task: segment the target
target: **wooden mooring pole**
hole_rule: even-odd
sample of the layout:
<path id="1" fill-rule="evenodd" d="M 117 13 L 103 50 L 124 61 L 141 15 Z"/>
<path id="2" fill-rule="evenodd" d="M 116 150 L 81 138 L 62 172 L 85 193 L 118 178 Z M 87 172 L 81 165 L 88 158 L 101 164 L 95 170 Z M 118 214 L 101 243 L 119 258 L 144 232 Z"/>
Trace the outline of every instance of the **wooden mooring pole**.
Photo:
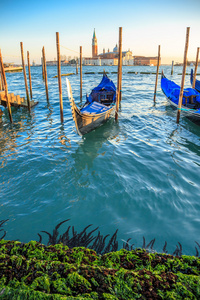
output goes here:
<path id="1" fill-rule="evenodd" d="M 24 57 L 23 44 L 24 43 L 20 42 L 21 50 L 21 54 L 22 64 L 24 77 L 25 85 L 27 100 L 28 108 L 29 112 L 31 111 L 31 107 L 30 102 L 29 94 L 27 81 L 26 72 L 24 60 Z"/>
<path id="2" fill-rule="evenodd" d="M 5 94 L 7 106 L 8 111 L 11 124 L 12 123 L 13 123 L 11 108 L 10 103 L 8 97 L 8 91 L 6 77 L 4 68 L 2 56 L 1 52 L 1 48 L 0 51 L 0 58 L 1 72 L 3 80 L 2 80 L 4 83 Z"/>
<path id="3" fill-rule="evenodd" d="M 76 76 L 78 73 L 78 58 L 76 61 Z"/>
<path id="4" fill-rule="evenodd" d="M 42 51 L 43 58 L 44 72 L 45 85 L 46 91 L 46 97 L 47 101 L 49 100 L 48 89 L 47 73 L 46 63 L 45 50 L 43 46 Z"/>
<path id="5" fill-rule="evenodd" d="M 198 65 L 199 53 L 199 46 L 197 49 L 196 60 L 195 69 L 193 77 L 193 83 L 192 87 L 195 88 L 196 78 Z"/>
<path id="6" fill-rule="evenodd" d="M 62 93 L 62 89 L 61 74 L 61 70 L 60 53 L 60 49 L 59 36 L 59 32 L 56 32 L 56 36 L 57 52 L 57 61 L 58 77 L 59 92 L 60 106 L 60 114 L 61 122 L 62 124 L 64 120 L 63 117 L 63 106 Z"/>
<path id="7" fill-rule="evenodd" d="M 82 46 L 80 46 L 80 101 L 82 101 Z"/>
<path id="8" fill-rule="evenodd" d="M 156 100 L 157 83 L 158 81 L 159 68 L 160 64 L 160 44 L 158 47 L 158 55 L 157 66 L 156 79 L 155 83 L 154 98 L 154 104 Z"/>
<path id="9" fill-rule="evenodd" d="M 188 50 L 189 40 L 190 27 L 187 27 L 186 34 L 186 39 L 185 46 L 184 57 L 183 68 L 182 79 L 180 92 L 179 99 L 177 114 L 177 119 L 176 121 L 179 125 L 180 113 L 182 105 L 183 92 L 184 88 L 185 77 L 187 64 L 187 54 Z"/>
<path id="10" fill-rule="evenodd" d="M 2 79 L 1 78 L 2 78 L 1 74 L 2 76 L 1 68 L 0 66 L 0 90 L 0 91 L 4 90 L 2 88 Z"/>
<path id="11" fill-rule="evenodd" d="M 28 66 L 29 76 L 29 80 L 30 94 L 32 100 L 32 84 L 31 77 L 30 64 L 29 51 L 27 51 L 27 58 Z"/>
<path id="12" fill-rule="evenodd" d="M 118 62 L 118 73 L 117 90 L 117 94 L 116 103 L 115 120 L 119 119 L 118 118 L 119 105 L 120 99 L 121 83 L 122 77 L 121 72 L 122 74 L 122 27 L 119 27 L 119 45 Z"/>
<path id="13" fill-rule="evenodd" d="M 1 62 L 0 64 L 0 74 L 1 86 L 1 90 L 5 90 L 5 87 L 3 77 L 3 72 L 1 66 Z"/>
<path id="14" fill-rule="evenodd" d="M 42 78 L 44 81 L 44 66 L 43 57 L 41 58 L 42 66 Z"/>
<path id="15" fill-rule="evenodd" d="M 171 75 L 173 75 L 174 63 L 174 61 L 172 61 L 172 62 Z"/>

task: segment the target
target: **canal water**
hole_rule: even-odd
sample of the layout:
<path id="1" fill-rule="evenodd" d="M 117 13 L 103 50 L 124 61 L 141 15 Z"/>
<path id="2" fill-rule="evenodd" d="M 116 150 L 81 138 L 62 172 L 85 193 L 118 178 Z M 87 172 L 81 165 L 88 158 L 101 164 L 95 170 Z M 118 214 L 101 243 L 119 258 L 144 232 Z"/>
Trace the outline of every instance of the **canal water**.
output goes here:
<path id="1" fill-rule="evenodd" d="M 129 238 L 134 247 L 142 247 L 144 236 L 147 243 L 156 238 L 154 249 L 161 253 L 166 240 L 168 253 L 173 253 L 179 241 L 182 245 L 184 254 L 195 255 L 195 241 L 200 242 L 200 127 L 181 117 L 180 125 L 176 125 L 176 113 L 169 107 L 160 87 L 160 75 L 159 77 L 156 104 L 153 103 L 156 67 L 123 67 L 122 98 L 118 122 L 112 119 L 99 128 L 83 137 L 77 135 L 72 117 L 66 88 L 65 77 L 62 78 L 64 117 L 64 125 L 60 121 L 58 83 L 57 78 L 53 78 L 57 73 L 56 67 L 48 67 L 49 103 L 46 101 L 44 80 L 42 80 L 41 67 L 31 67 L 34 100 L 39 102 L 29 114 L 26 109 L 12 109 L 14 125 L 11 125 L 6 110 L 0 122 L 0 221 L 10 219 L 1 227 L 7 232 L 5 238 L 25 242 L 32 240 L 39 240 L 38 233 L 42 235 L 45 244 L 48 236 L 40 231 L 47 231 L 51 233 L 58 223 L 67 219 L 71 219 L 59 228 L 61 235 L 70 224 L 79 232 L 92 223 L 91 229 L 98 227 L 102 235 L 113 234 L 118 229 L 117 239 L 121 248 L 123 242 Z M 83 96 L 100 82 L 104 68 L 112 80 L 117 83 L 117 67 L 106 67 L 83 67 Z M 25 96 L 23 73 L 6 73 L 9 92 Z M 164 71 L 165 75 L 180 85 L 182 67 L 174 67 L 174 76 L 170 76 L 171 66 L 164 66 L 159 69 Z M 69 77 L 76 103 L 80 103 L 79 94 L 79 75 L 71 75 Z M 62 67 L 62 74 L 75 72 L 75 67 Z M 189 74 L 186 78 L 185 86 L 190 87 Z M 96 74 L 85 74 L 85 72 L 93 72 Z M 188 66 L 187 73 L 191 72 Z"/>

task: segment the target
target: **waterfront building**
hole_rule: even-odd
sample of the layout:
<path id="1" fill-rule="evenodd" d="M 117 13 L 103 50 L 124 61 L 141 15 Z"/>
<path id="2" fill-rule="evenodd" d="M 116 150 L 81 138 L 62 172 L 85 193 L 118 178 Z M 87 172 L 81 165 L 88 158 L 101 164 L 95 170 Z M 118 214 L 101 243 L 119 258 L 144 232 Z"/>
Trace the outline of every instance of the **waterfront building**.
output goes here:
<path id="1" fill-rule="evenodd" d="M 157 66 L 157 63 L 158 57 L 152 57 L 138 56 L 134 56 L 134 65 L 140 65 L 153 66 Z M 160 59 L 160 64 L 161 62 L 161 57 Z"/>
<path id="2" fill-rule="evenodd" d="M 102 53 L 98 54 L 98 47 L 96 33 L 94 28 L 94 31 L 92 41 L 92 57 L 87 57 L 83 58 L 83 65 L 100 66 L 106 66 L 106 65 L 110 66 L 114 66 L 118 65 L 118 48 L 117 43 L 111 52 L 108 48 L 107 53 L 104 48 Z M 152 66 L 156 66 L 157 64 L 157 57 L 134 56 L 133 57 L 132 50 L 131 52 L 130 49 L 126 51 L 122 51 L 122 65 L 126 66 L 141 65 Z"/>

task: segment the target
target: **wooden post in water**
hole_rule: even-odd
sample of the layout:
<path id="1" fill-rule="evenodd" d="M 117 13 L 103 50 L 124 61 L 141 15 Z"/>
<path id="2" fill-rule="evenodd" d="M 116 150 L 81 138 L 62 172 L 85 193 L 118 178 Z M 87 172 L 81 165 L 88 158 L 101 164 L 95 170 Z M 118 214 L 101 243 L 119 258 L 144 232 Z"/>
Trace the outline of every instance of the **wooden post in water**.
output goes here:
<path id="1" fill-rule="evenodd" d="M 59 92 L 60 106 L 60 114 L 61 122 L 62 124 L 64 120 L 63 117 L 63 106 L 62 93 L 62 89 L 61 74 L 61 70 L 60 53 L 60 49 L 59 36 L 59 32 L 56 32 L 56 36 L 57 52 L 57 61 L 58 77 Z"/>
<path id="2" fill-rule="evenodd" d="M 193 77 L 193 83 L 192 87 L 195 88 L 196 78 L 198 65 L 199 53 L 199 46 L 197 49 L 196 60 L 195 69 Z"/>
<path id="3" fill-rule="evenodd" d="M 43 58 L 44 73 L 45 84 L 46 92 L 46 97 L 47 101 L 49 100 L 48 89 L 47 73 L 46 62 L 45 54 L 45 50 L 43 46 L 42 50 Z"/>
<path id="4" fill-rule="evenodd" d="M 171 75 L 173 75 L 174 63 L 174 61 L 172 61 L 172 62 Z"/>
<path id="5" fill-rule="evenodd" d="M 180 91 L 178 107 L 177 114 L 177 122 L 179 125 L 180 113 L 182 105 L 183 92 L 185 79 L 186 70 L 187 62 L 187 56 L 189 41 L 189 37 L 190 27 L 187 27 L 186 36 L 185 48 L 184 55 L 183 69 L 182 78 L 181 87 Z"/>
<path id="6" fill-rule="evenodd" d="M 2 88 L 2 83 L 1 76 L 2 72 L 1 71 L 1 66 L 0 69 L 0 91 L 4 90 Z"/>
<path id="7" fill-rule="evenodd" d="M 23 44 L 24 43 L 20 42 L 21 50 L 21 54 L 22 64 L 24 76 L 25 85 L 27 100 L 28 108 L 29 112 L 31 111 L 31 107 L 30 102 L 29 94 L 27 81 L 26 72 L 24 60 Z"/>
<path id="8" fill-rule="evenodd" d="M 11 124 L 12 122 L 13 124 L 12 114 L 10 104 L 8 97 L 8 93 L 7 84 L 5 73 L 3 62 L 1 51 L 1 48 L 0 51 L 0 58 L 1 72 L 3 80 L 2 80 L 4 83 L 5 94 L 7 106 L 8 111 Z"/>
<path id="9" fill-rule="evenodd" d="M 32 86 L 31 77 L 30 64 L 29 51 L 27 51 L 27 56 L 28 66 L 29 76 L 29 80 L 30 94 L 32 100 Z"/>
<path id="10" fill-rule="evenodd" d="M 117 94 L 116 103 L 115 120 L 119 119 L 118 118 L 119 105 L 120 99 L 120 95 L 121 83 L 122 75 L 121 77 L 122 67 L 122 27 L 119 27 L 119 45 L 118 62 L 118 73 L 117 90 Z"/>
<path id="11" fill-rule="evenodd" d="M 78 73 L 78 58 L 76 61 L 76 76 Z"/>
<path id="12" fill-rule="evenodd" d="M 159 68 L 160 62 L 160 44 L 158 47 L 158 56 L 157 65 L 156 80 L 155 84 L 154 97 L 154 104 L 156 100 L 157 83 L 158 81 Z"/>
<path id="13" fill-rule="evenodd" d="M 5 90 L 5 86 L 3 78 L 3 72 L 1 66 L 1 62 L 0 64 L 0 72 L 1 86 L 1 90 Z"/>
<path id="14" fill-rule="evenodd" d="M 42 66 L 42 78 L 44 81 L 44 64 L 43 57 L 41 58 Z"/>
<path id="15" fill-rule="evenodd" d="M 82 101 L 82 46 L 80 46 L 80 101 Z"/>

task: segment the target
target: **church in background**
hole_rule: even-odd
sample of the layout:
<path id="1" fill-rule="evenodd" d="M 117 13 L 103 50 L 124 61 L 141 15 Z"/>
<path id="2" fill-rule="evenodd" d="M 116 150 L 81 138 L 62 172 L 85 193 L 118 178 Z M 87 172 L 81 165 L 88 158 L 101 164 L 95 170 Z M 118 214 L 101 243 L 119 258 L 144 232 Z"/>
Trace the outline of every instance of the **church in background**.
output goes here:
<path id="1" fill-rule="evenodd" d="M 102 66 L 106 65 L 113 66 L 118 65 L 118 48 L 116 43 L 116 45 L 113 49 L 113 51 L 108 50 L 106 53 L 104 48 L 103 51 L 103 53 L 98 54 L 98 47 L 96 34 L 94 28 L 94 31 L 92 41 L 92 57 L 87 57 L 83 58 L 83 64 L 86 65 L 91 65 Z M 127 51 L 123 51 L 122 54 L 123 65 L 132 65 L 134 64 L 134 60 L 132 54 L 133 53 L 129 50 Z"/>
<path id="2" fill-rule="evenodd" d="M 83 63 L 84 65 L 103 66 L 105 65 L 110 66 L 117 66 L 118 64 L 118 47 L 116 43 L 116 45 L 113 49 L 113 52 L 108 49 L 106 53 L 104 48 L 103 53 L 99 54 L 98 53 L 98 46 L 96 34 L 95 29 L 94 30 L 92 41 L 92 57 L 87 57 L 83 58 Z M 129 51 L 122 51 L 122 65 L 126 66 L 141 65 L 157 65 L 157 57 L 153 57 L 135 56 L 132 55 L 132 51 L 128 50 Z"/>

